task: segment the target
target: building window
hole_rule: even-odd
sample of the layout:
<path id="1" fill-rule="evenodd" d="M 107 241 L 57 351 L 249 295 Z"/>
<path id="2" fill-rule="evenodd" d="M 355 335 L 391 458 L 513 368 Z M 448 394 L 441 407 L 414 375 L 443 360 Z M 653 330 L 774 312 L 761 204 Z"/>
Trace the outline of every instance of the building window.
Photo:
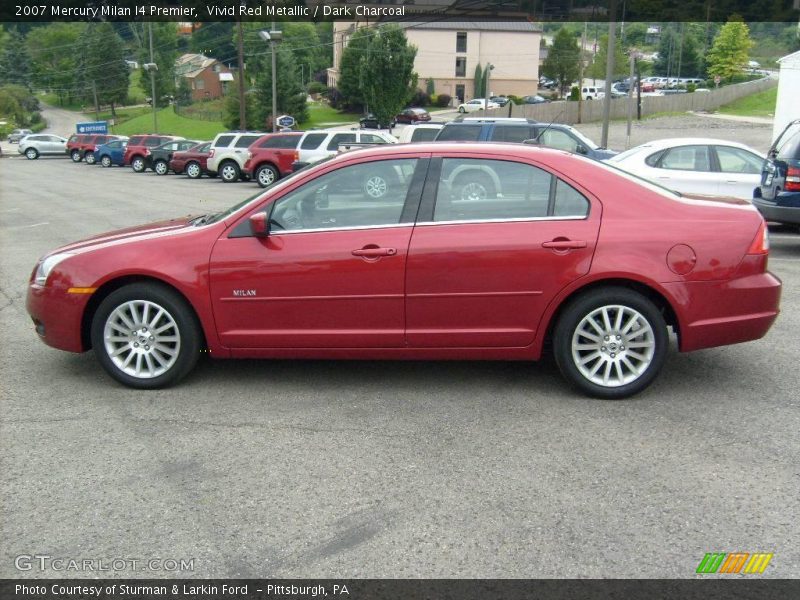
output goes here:
<path id="1" fill-rule="evenodd" d="M 456 52 L 460 53 L 467 52 L 467 32 L 457 32 L 456 47 Z"/>
<path id="2" fill-rule="evenodd" d="M 196 82 L 196 89 L 201 90 L 203 90 L 205 87 L 205 81 L 201 79 L 197 79 Z"/>
<path id="3" fill-rule="evenodd" d="M 455 64 L 455 77 L 462 77 L 466 76 L 466 57 L 457 57 Z"/>

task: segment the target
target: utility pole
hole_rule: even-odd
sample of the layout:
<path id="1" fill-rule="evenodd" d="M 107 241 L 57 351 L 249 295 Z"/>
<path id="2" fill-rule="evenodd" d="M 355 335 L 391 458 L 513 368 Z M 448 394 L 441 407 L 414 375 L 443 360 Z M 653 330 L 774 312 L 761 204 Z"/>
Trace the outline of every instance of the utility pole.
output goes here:
<path id="1" fill-rule="evenodd" d="M 584 54 L 586 41 L 588 22 L 584 21 L 584 29 L 580 44 L 581 44 L 579 56 L 579 75 L 578 88 L 579 92 L 578 99 L 578 117 L 577 122 L 582 124 L 583 89 L 584 67 Z"/>
<path id="2" fill-rule="evenodd" d="M 243 31 L 242 20 L 240 16 L 237 22 L 238 36 L 238 79 L 239 103 L 239 125 L 241 131 L 247 131 L 246 116 L 245 91 L 245 76 L 243 54 Z"/>
<path id="3" fill-rule="evenodd" d="M 609 24 L 605 88 L 605 93 L 603 109 L 603 121 L 601 139 L 601 147 L 606 148 L 608 144 L 608 135 L 610 115 L 611 99 L 611 87 L 614 71 L 614 62 L 616 38 L 615 16 L 616 0 L 610 0 L 609 7 Z"/>
<path id="4" fill-rule="evenodd" d="M 490 80 L 491 72 L 494 68 L 494 64 L 488 63 L 487 62 L 486 69 L 484 72 L 484 76 L 486 84 L 486 88 L 484 91 L 485 101 L 484 110 L 485 112 L 489 110 L 490 84 Z"/>
<path id="5" fill-rule="evenodd" d="M 96 83 L 93 79 L 92 84 L 93 91 L 95 110 L 95 120 L 99 122 L 99 106 L 97 92 L 96 87 Z"/>
<path id="6" fill-rule="evenodd" d="M 272 131 L 277 132 L 277 72 L 275 36 L 273 35 L 270 43 L 271 51 L 272 91 Z M 271 28 L 271 32 L 276 32 L 276 25 L 273 19 Z"/>
<path id="7" fill-rule="evenodd" d="M 153 133 L 158 133 L 157 118 L 156 96 L 155 75 L 155 65 L 153 47 L 153 43 L 152 22 L 148 22 L 149 36 L 149 42 L 150 60 L 151 68 L 149 69 L 151 81 L 151 101 L 153 112 L 153 125 L 154 129 Z"/>
<path id="8" fill-rule="evenodd" d="M 630 61 L 629 80 L 627 122 L 626 150 L 630 148 L 631 129 L 632 125 L 633 101 L 633 87 L 635 84 L 638 88 L 638 81 L 634 81 L 635 71 L 635 66 L 636 50 L 632 48 L 630 51 Z"/>

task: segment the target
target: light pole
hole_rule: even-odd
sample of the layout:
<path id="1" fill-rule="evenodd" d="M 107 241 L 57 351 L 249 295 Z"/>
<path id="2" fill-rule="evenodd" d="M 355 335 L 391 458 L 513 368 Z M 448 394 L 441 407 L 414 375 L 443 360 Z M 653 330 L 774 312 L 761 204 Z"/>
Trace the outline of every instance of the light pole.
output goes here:
<path id="1" fill-rule="evenodd" d="M 158 133 L 157 120 L 156 96 L 155 79 L 155 73 L 158 69 L 157 64 L 150 62 L 152 63 L 144 63 L 143 68 L 150 73 L 151 83 L 151 101 L 153 112 L 154 133 Z"/>
<path id="2" fill-rule="evenodd" d="M 271 68 L 272 75 L 271 79 L 272 87 L 272 131 L 277 132 L 277 96 L 276 73 L 276 56 L 275 47 L 282 37 L 281 31 L 265 31 L 261 30 L 258 34 L 261 39 L 269 43 L 271 55 Z"/>
<path id="3" fill-rule="evenodd" d="M 490 85 L 490 79 L 491 71 L 495 68 L 493 64 L 487 63 L 485 71 L 486 85 L 486 89 L 484 90 L 485 96 L 485 104 L 484 111 L 488 111 L 489 107 Z"/>

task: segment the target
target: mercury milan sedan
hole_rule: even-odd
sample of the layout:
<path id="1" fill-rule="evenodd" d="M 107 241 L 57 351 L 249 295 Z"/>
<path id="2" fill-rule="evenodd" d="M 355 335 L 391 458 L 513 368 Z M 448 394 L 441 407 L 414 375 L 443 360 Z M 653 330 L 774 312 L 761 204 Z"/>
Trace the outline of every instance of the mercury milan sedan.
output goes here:
<path id="1" fill-rule="evenodd" d="M 596 398 L 623 398 L 652 384 L 665 361 L 671 329 L 682 352 L 748 341 L 764 337 L 778 314 L 781 282 L 767 270 L 768 238 L 764 221 L 748 201 L 685 198 L 602 163 L 559 150 L 526 145 L 429 143 L 375 147 L 340 154 L 288 177 L 223 212 L 183 218 L 116 231 L 59 248 L 39 259 L 31 274 L 26 303 L 37 335 L 48 345 L 75 353 L 93 349 L 102 367 L 119 382 L 137 388 L 161 388 L 186 377 L 204 351 L 217 358 L 447 359 L 536 360 L 550 343 L 560 371 L 573 386 Z"/>

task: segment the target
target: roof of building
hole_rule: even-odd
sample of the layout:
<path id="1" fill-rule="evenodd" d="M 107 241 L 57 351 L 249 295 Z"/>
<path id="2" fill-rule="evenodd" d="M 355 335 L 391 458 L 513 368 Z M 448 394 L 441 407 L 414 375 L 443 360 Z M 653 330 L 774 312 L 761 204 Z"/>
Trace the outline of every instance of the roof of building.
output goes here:
<path id="1" fill-rule="evenodd" d="M 776 61 L 782 66 L 800 67 L 800 51 L 798 51 L 783 57 L 782 57 Z"/>
<path id="2" fill-rule="evenodd" d="M 202 54 L 183 54 L 175 60 L 175 75 L 189 78 L 193 78 L 197 76 L 208 67 L 218 62 L 216 59 L 210 58 Z"/>
<path id="3" fill-rule="evenodd" d="M 443 19 L 426 22 L 398 22 L 397 24 L 406 29 L 431 30 L 441 30 L 512 32 L 542 32 L 541 25 L 526 21 L 466 21 Z"/>

